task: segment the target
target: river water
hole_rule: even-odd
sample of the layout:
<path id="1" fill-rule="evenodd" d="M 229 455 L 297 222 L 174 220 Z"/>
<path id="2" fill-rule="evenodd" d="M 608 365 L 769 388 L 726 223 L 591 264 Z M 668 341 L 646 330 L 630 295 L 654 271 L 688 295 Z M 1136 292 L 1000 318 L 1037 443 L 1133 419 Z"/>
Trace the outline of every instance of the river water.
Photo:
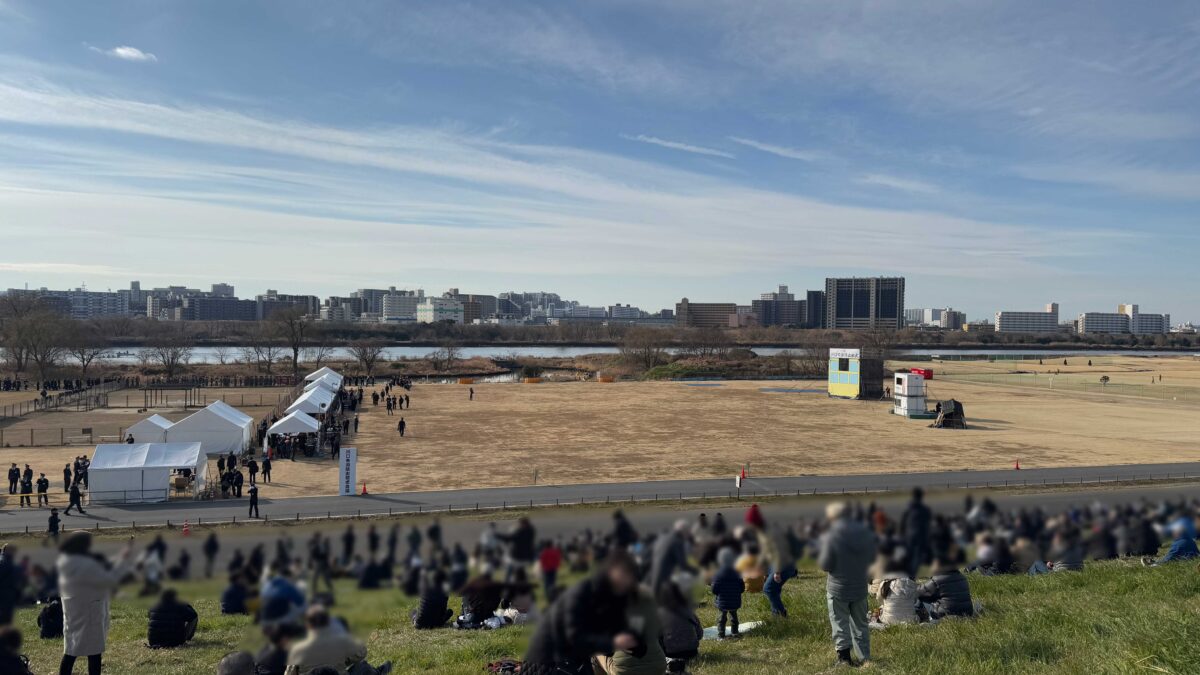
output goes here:
<path id="1" fill-rule="evenodd" d="M 1057 356 L 1090 355 L 1180 356 L 1191 352 L 1167 351 L 1145 351 L 1121 349 L 1103 350 L 1038 349 L 1035 345 L 1016 349 L 964 349 L 928 348 L 897 350 L 897 355 L 930 356 L 944 355 L 960 357 L 970 355 L 983 356 L 1015 355 L 1020 354 L 1053 357 Z M 565 358 L 593 354 L 615 354 L 620 348 L 609 346 L 516 346 L 493 345 L 478 347 L 460 347 L 461 358 L 483 357 L 490 358 L 523 357 L 548 358 Z M 394 346 L 384 349 L 384 360 L 424 358 L 436 351 L 437 347 Z M 190 362 L 204 364 L 218 363 L 217 347 L 201 346 L 193 349 Z M 111 363 L 136 363 L 134 349 L 115 349 L 104 358 Z M 789 350 L 785 348 L 771 347 L 756 347 L 751 351 L 761 356 L 775 355 Z M 240 348 L 230 346 L 226 359 L 244 360 Z M 352 359 L 346 349 L 338 348 L 333 350 L 333 360 Z"/>

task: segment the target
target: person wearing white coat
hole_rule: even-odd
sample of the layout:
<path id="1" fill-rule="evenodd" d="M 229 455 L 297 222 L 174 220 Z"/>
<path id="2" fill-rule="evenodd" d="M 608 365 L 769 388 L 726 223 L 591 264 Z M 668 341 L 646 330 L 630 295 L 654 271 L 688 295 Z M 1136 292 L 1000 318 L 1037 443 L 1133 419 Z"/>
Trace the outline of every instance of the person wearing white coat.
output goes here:
<path id="1" fill-rule="evenodd" d="M 64 652 L 59 671 L 59 675 L 68 675 L 73 672 L 75 660 L 83 655 L 88 658 L 88 675 L 101 675 L 101 656 L 105 649 L 110 619 L 110 597 L 129 568 L 131 549 L 128 544 L 111 564 L 91 552 L 92 537 L 84 531 L 75 531 L 63 541 L 56 564 L 64 619 Z"/>

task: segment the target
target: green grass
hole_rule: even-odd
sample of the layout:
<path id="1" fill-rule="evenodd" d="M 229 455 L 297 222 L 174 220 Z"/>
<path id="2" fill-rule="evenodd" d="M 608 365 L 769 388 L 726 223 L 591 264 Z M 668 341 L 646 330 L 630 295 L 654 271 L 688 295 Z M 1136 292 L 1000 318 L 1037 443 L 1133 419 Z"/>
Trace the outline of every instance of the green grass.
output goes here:
<path id="1" fill-rule="evenodd" d="M 901 673 L 1007 674 L 1012 673 L 1192 673 L 1200 671 L 1200 578 L 1193 564 L 1177 564 L 1161 568 L 1146 568 L 1127 562 L 1092 564 L 1084 573 L 1040 576 L 971 577 L 972 592 L 985 608 L 984 616 L 974 620 L 945 622 L 935 627 L 895 627 L 872 634 L 875 671 Z M 506 656 L 521 657 L 529 628 L 510 628 L 497 631 L 414 631 L 407 616 L 416 603 L 395 590 L 360 592 L 343 583 L 336 610 L 368 644 L 372 663 L 393 659 L 398 673 L 480 674 L 485 663 Z M 824 606 L 824 578 L 806 565 L 800 578 L 786 584 L 785 600 L 792 614 L 734 642 L 704 642 L 693 672 L 697 675 L 743 675 L 832 671 L 832 649 Z M 115 602 L 106 669 L 124 675 L 210 672 L 223 653 L 240 648 L 255 651 L 261 642 L 248 617 L 222 617 L 217 609 L 218 582 L 191 582 L 179 586 L 182 596 L 192 600 L 202 618 L 195 643 L 178 650 L 151 650 L 145 647 L 145 614 L 151 599 L 133 597 L 127 588 Z M 25 648 L 37 673 L 56 672 L 62 640 L 37 640 L 34 608 L 18 613 L 18 624 L 27 637 Z M 769 619 L 766 602 L 761 596 L 746 596 L 742 621 Z M 705 625 L 715 624 L 715 611 L 704 601 L 698 611 Z"/>

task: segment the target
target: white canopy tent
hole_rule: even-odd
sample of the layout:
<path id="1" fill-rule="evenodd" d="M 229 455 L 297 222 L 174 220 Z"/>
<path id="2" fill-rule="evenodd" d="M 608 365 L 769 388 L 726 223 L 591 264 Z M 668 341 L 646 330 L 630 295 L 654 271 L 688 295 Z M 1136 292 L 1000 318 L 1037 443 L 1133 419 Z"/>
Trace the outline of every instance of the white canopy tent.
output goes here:
<path id="1" fill-rule="evenodd" d="M 341 385 L 342 375 L 327 366 L 319 369 L 311 373 L 304 378 L 307 383 L 321 378 L 328 375 L 335 377 L 339 386 Z"/>
<path id="2" fill-rule="evenodd" d="M 319 423 L 309 415 L 301 411 L 297 411 L 289 414 L 270 427 L 267 431 L 267 435 L 278 434 L 315 433 L 320 429 Z"/>
<path id="3" fill-rule="evenodd" d="M 206 455 L 227 454 L 231 452 L 239 455 L 249 447 L 253 436 L 254 420 L 250 417 L 220 401 L 216 401 L 205 408 L 174 424 L 166 431 L 165 439 L 168 443 L 191 442 L 199 442 Z"/>
<path id="4" fill-rule="evenodd" d="M 171 490 L 170 483 L 172 470 L 189 469 L 195 477 L 194 487 L 197 491 L 202 489 L 206 480 L 207 462 L 199 442 L 185 443 L 97 444 L 89 469 L 89 500 L 91 504 L 106 503 L 142 503 L 167 501 Z"/>
<path id="5" fill-rule="evenodd" d="M 323 414 L 329 410 L 334 399 L 334 393 L 323 387 L 317 387 L 302 394 L 284 411 L 289 414 L 299 411 L 312 415 L 317 414 Z"/>
<path id="6" fill-rule="evenodd" d="M 326 375 L 308 383 L 303 390 L 308 391 L 320 387 L 328 389 L 335 392 L 340 388 L 341 378 L 330 375 Z"/>
<path id="7" fill-rule="evenodd" d="M 171 421 L 157 414 L 155 414 L 132 425 L 125 430 L 125 437 L 133 436 L 135 443 L 164 443 L 166 431 L 173 425 Z"/>

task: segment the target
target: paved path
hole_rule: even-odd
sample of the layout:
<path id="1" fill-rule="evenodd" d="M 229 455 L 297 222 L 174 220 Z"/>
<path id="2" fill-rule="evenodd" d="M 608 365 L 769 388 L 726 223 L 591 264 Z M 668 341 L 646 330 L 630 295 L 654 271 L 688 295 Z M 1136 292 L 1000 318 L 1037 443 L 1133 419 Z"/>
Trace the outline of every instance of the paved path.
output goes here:
<path id="1" fill-rule="evenodd" d="M 604 483 L 454 490 L 339 497 L 331 496 L 260 500 L 261 515 L 272 520 L 339 516 L 575 504 L 604 502 L 645 501 L 731 496 L 737 495 L 732 476 L 726 479 L 675 480 L 627 483 Z M 1038 468 L 1033 469 L 788 477 L 747 478 L 740 495 L 749 498 L 767 495 L 822 494 L 908 490 L 916 486 L 932 488 L 974 488 L 1003 486 L 1077 484 L 1139 480 L 1169 480 L 1200 477 L 1200 463 L 1176 463 L 1089 467 Z M 67 528 L 173 524 L 245 520 L 247 515 L 246 499 L 140 505 L 90 507 L 85 515 L 64 516 L 64 524 Z M 9 508 L 0 511 L 0 532 L 45 530 L 49 510 Z"/>

